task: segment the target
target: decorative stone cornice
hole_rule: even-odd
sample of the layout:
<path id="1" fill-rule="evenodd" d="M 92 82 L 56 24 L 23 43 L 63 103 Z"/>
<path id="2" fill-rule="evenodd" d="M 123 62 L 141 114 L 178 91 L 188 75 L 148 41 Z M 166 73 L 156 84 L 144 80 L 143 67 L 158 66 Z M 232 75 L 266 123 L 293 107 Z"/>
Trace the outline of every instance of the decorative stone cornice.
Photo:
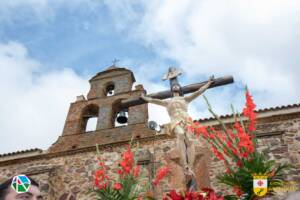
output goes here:
<path id="1" fill-rule="evenodd" d="M 49 153 L 50 152 L 45 152 L 37 155 L 25 157 L 16 158 L 7 160 L 0 161 L 0 167 L 2 166 L 6 166 L 18 163 L 30 162 L 30 161 L 46 159 L 51 159 L 56 157 L 60 157 L 82 153 L 89 152 L 96 152 L 96 147 L 94 146 L 90 146 L 92 147 L 87 147 L 71 150 L 59 152 Z M 141 144 L 151 144 L 151 142 L 161 140 L 169 140 L 175 138 L 165 134 L 160 134 L 162 135 L 157 135 L 144 138 L 136 138 L 135 141 Z M 124 146 L 128 144 L 129 140 L 127 141 L 117 142 L 113 143 L 100 145 L 98 146 L 100 150 L 111 149 L 111 148 L 118 147 L 124 145 Z"/>

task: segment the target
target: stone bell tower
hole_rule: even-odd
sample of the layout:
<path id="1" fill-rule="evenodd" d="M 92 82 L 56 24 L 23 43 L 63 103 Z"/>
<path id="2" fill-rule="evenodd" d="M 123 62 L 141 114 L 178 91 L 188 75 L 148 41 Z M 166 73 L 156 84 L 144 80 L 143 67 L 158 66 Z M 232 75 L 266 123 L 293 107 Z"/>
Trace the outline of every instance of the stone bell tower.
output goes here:
<path id="1" fill-rule="evenodd" d="M 58 139 L 49 149 L 50 152 L 66 151 L 94 146 L 97 144 L 110 144 L 120 142 L 129 141 L 133 137 L 141 138 L 153 135 L 153 131 L 147 128 L 148 116 L 148 109 L 146 104 L 144 104 L 127 108 L 122 108 L 120 105 L 121 100 L 133 97 L 139 97 L 144 91 L 143 85 L 138 85 L 133 89 L 132 89 L 135 79 L 132 71 L 125 68 L 120 68 L 113 65 L 104 71 L 100 72 L 90 79 L 90 90 L 87 95 L 87 99 L 83 96 L 78 96 L 76 101 L 71 103 L 63 131 L 62 135 Z M 95 130 L 87 131 L 87 126 L 90 119 L 96 120 Z"/>

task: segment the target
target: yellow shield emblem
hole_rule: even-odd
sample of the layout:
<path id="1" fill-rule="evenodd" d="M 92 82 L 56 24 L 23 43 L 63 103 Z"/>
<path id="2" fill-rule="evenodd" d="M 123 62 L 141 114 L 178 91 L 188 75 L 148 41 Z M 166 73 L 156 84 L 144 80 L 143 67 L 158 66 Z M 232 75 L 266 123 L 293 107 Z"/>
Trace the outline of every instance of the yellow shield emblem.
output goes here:
<path id="1" fill-rule="evenodd" d="M 254 175 L 256 176 L 253 176 L 253 190 L 256 195 L 260 197 L 261 197 L 267 194 L 268 190 L 268 182 L 267 178 L 269 178 L 265 175 L 261 175 L 259 176 Z"/>

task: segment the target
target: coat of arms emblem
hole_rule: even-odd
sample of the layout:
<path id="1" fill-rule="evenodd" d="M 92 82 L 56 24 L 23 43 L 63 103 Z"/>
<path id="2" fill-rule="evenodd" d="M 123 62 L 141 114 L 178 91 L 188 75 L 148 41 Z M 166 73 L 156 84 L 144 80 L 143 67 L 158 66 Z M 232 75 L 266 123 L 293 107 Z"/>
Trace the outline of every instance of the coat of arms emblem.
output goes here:
<path id="1" fill-rule="evenodd" d="M 253 175 L 253 190 L 256 195 L 260 197 L 261 197 L 267 194 L 268 190 L 268 176 L 266 175 Z"/>

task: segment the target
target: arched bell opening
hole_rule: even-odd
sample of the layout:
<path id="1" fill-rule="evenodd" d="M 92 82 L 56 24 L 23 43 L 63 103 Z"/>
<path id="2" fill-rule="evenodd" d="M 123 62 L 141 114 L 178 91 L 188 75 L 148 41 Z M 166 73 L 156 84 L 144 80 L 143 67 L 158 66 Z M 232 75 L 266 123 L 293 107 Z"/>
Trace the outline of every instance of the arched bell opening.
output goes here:
<path id="1" fill-rule="evenodd" d="M 120 105 L 121 100 L 119 100 L 113 104 L 113 120 L 112 118 L 113 127 L 127 126 L 128 124 L 128 120 L 129 116 L 128 109 L 126 108 L 121 108 Z"/>
<path id="2" fill-rule="evenodd" d="M 106 84 L 105 89 L 105 94 L 107 97 L 115 95 L 115 84 L 112 82 L 108 82 L 110 83 Z"/>
<path id="3" fill-rule="evenodd" d="M 125 110 L 121 110 L 117 113 L 115 118 L 114 127 L 127 126 L 128 124 L 128 111 L 126 108 Z"/>
<path id="4" fill-rule="evenodd" d="M 82 119 L 81 132 L 91 132 L 96 130 L 97 129 L 97 125 L 99 112 L 99 106 L 94 104 L 90 104 L 83 109 L 82 114 Z"/>

